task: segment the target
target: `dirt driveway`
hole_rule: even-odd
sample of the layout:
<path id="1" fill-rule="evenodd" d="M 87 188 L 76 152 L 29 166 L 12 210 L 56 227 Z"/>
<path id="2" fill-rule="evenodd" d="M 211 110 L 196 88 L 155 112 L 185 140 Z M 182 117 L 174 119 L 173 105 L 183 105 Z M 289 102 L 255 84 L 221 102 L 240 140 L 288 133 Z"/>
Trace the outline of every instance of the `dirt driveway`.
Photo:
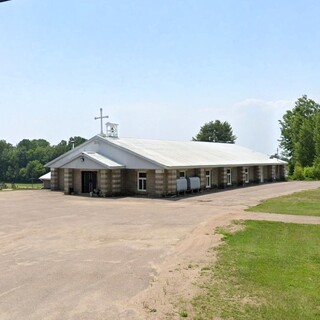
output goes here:
<path id="1" fill-rule="evenodd" d="M 157 297 L 149 284 L 157 283 L 159 277 L 175 265 L 183 262 L 201 260 L 207 249 L 216 240 L 212 234 L 213 228 L 226 224 L 235 219 L 255 218 L 242 211 L 246 206 L 257 204 L 260 200 L 296 191 L 320 187 L 320 182 L 292 182 L 257 186 L 185 198 L 177 201 L 134 198 L 102 199 L 65 196 L 60 193 L 42 190 L 34 191 L 0 192 L 0 320 L 91 319 L 145 319 L 149 317 L 143 312 L 150 308 L 146 301 L 147 297 Z M 162 318 L 160 309 L 156 317 Z"/>

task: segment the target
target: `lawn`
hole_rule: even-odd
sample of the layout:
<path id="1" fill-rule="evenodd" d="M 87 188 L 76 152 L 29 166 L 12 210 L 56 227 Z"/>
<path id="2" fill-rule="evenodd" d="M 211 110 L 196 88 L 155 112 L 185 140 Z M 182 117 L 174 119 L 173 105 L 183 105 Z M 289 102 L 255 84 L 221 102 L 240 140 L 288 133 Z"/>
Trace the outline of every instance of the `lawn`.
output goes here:
<path id="1" fill-rule="evenodd" d="M 217 319 L 272 319 L 293 320 L 320 319 L 320 229 L 320 225 L 306 225 L 261 221 L 246 221 L 244 230 L 234 233 L 223 231 L 225 243 L 218 248 L 218 261 L 202 269 L 203 280 L 202 293 L 192 300 L 194 314 L 191 318 L 196 320 Z"/>
<path id="2" fill-rule="evenodd" d="M 43 185 L 42 183 L 32 183 L 34 184 L 28 183 L 14 183 L 16 184 L 8 183 L 1 183 L 0 186 L 0 190 L 21 190 L 27 190 L 40 189 L 44 186 Z"/>
<path id="3" fill-rule="evenodd" d="M 312 190 L 294 193 L 290 195 L 280 197 L 267 200 L 256 206 L 248 209 L 245 211 L 259 212 L 263 212 L 283 214 L 303 215 L 316 216 L 320 216 L 320 189 L 315 189 L 317 190 Z"/>

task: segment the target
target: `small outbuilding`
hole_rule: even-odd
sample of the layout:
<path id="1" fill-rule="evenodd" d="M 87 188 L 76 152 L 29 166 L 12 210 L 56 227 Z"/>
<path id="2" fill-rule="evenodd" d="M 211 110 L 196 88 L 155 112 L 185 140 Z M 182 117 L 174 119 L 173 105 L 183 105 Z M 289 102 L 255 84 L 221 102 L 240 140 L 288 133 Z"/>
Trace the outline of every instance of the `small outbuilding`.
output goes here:
<path id="1" fill-rule="evenodd" d="M 41 180 L 43 184 L 43 189 L 51 189 L 51 172 L 49 172 L 45 174 L 40 177 L 39 176 L 39 180 Z"/>
<path id="2" fill-rule="evenodd" d="M 112 131 L 109 135 L 99 134 L 77 147 L 45 165 L 51 169 L 51 190 L 58 190 L 63 191 L 67 194 L 98 194 L 103 196 L 124 195 L 146 195 L 160 197 L 173 195 L 181 191 L 189 191 L 193 188 L 201 190 L 219 188 L 241 187 L 255 183 L 273 182 L 285 179 L 286 162 L 276 159 L 271 159 L 266 155 L 235 144 L 189 141 L 184 142 L 126 138 L 120 138 Z"/>

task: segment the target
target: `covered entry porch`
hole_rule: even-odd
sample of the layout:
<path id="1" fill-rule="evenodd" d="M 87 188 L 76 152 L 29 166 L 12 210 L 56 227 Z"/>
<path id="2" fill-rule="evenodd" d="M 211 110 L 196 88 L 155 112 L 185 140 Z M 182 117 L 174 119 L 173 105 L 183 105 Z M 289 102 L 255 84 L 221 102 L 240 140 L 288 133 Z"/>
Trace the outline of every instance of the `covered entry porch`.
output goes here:
<path id="1" fill-rule="evenodd" d="M 116 195 L 121 193 L 121 170 L 125 167 L 97 153 L 91 152 L 83 152 L 59 168 L 51 168 L 51 190 L 57 190 L 64 191 L 65 194 L 91 194 L 98 193 L 103 196 Z"/>

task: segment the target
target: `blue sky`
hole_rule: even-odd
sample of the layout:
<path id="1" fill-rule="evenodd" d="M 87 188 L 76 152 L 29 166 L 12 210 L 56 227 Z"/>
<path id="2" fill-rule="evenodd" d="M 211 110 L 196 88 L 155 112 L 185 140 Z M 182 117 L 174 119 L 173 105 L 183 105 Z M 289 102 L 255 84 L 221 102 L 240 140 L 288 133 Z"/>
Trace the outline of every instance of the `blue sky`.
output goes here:
<path id="1" fill-rule="evenodd" d="M 193 1 L 183 0 L 142 1 L 72 0 L 67 1 L 13 0 L 0 4 L 0 138 L 14 144 L 25 138 L 44 138 L 54 144 L 75 135 L 90 138 L 100 131 L 99 123 L 93 119 L 102 107 L 112 122 L 119 123 L 120 136 L 159 139 L 190 140 L 205 122 L 217 119 L 230 122 L 237 137 L 237 143 L 269 154 L 276 152 L 279 135 L 278 121 L 285 111 L 292 108 L 296 99 L 305 94 L 319 103 L 320 1 L 247 1 L 243 0 L 231 1 Z"/>

